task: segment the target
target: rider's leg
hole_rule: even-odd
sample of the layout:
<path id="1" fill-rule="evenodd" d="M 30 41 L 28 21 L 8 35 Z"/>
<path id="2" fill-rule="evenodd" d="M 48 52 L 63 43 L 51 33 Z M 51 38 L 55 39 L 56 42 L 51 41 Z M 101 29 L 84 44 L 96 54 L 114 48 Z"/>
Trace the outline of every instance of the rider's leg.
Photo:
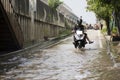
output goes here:
<path id="1" fill-rule="evenodd" d="M 93 43 L 93 41 L 91 41 L 87 35 L 87 33 L 83 33 L 85 34 L 85 38 L 89 41 L 89 44 Z"/>
<path id="2" fill-rule="evenodd" d="M 74 42 L 73 43 L 75 48 L 77 48 L 77 44 L 75 36 L 73 36 Z"/>

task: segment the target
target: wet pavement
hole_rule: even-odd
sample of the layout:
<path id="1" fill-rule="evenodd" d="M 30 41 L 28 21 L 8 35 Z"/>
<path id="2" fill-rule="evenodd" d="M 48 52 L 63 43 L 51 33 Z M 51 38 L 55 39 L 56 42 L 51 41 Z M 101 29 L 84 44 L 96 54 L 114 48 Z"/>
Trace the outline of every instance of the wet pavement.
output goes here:
<path id="1" fill-rule="evenodd" d="M 58 45 L 51 47 L 47 49 L 43 49 L 42 52 L 39 48 L 34 52 L 28 52 L 27 54 L 23 54 L 20 56 L 16 56 L 10 59 L 6 60 L 0 62 L 0 80 L 120 80 L 120 69 L 113 66 L 113 63 L 108 54 L 107 55 L 106 43 L 103 36 L 100 32 L 99 30 L 90 30 L 86 33 L 88 33 L 88 36 L 95 42 L 92 44 L 87 44 L 84 50 L 75 49 L 72 43 L 72 36 L 60 41 L 60 42 Z"/>

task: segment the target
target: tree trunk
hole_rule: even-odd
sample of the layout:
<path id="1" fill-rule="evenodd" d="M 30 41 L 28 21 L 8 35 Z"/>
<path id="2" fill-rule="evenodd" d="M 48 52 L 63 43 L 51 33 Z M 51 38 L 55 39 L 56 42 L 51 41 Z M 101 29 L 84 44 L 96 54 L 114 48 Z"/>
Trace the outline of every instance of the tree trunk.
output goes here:
<path id="1" fill-rule="evenodd" d="M 115 14 L 115 23 L 118 28 L 119 36 L 120 34 L 120 12 L 116 13 Z"/>
<path id="2" fill-rule="evenodd" d="M 110 35 L 110 31 L 111 33 L 110 28 L 109 22 L 110 24 L 110 19 L 111 18 L 107 17 L 105 19 L 107 27 L 107 34 Z"/>

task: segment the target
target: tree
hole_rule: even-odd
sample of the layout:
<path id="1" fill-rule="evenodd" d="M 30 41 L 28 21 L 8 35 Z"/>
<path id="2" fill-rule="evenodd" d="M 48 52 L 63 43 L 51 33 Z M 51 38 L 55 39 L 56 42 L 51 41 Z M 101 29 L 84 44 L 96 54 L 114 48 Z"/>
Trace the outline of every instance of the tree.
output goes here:
<path id="1" fill-rule="evenodd" d="M 48 3 L 51 8 L 55 10 L 56 10 L 59 5 L 63 3 L 64 2 L 62 2 L 59 0 L 48 0 Z"/>
<path id="2" fill-rule="evenodd" d="M 120 33 L 120 3 L 119 5 L 120 1 L 120 0 L 98 0 L 102 3 L 100 4 L 107 5 L 108 5 L 112 7 L 113 17 L 114 15 L 115 24 L 117 27 L 119 31 L 119 35 Z"/>
<path id="3" fill-rule="evenodd" d="M 88 7 L 86 8 L 90 11 L 92 11 L 97 15 L 95 16 L 99 19 L 102 19 L 106 21 L 107 28 L 107 32 L 109 36 L 110 34 L 110 26 L 109 28 L 110 17 L 112 13 L 112 6 L 110 5 L 106 5 L 102 4 L 100 0 L 87 0 Z"/>

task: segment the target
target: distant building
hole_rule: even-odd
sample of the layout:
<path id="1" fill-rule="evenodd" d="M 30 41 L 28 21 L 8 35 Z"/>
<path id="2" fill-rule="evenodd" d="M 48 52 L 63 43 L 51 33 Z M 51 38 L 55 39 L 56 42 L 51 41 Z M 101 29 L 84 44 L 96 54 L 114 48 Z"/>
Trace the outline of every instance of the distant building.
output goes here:
<path id="1" fill-rule="evenodd" d="M 60 5 L 57 10 L 58 11 L 61 13 L 67 18 L 73 21 L 73 22 L 77 22 L 78 18 L 72 11 L 72 9 L 64 3 Z"/>

